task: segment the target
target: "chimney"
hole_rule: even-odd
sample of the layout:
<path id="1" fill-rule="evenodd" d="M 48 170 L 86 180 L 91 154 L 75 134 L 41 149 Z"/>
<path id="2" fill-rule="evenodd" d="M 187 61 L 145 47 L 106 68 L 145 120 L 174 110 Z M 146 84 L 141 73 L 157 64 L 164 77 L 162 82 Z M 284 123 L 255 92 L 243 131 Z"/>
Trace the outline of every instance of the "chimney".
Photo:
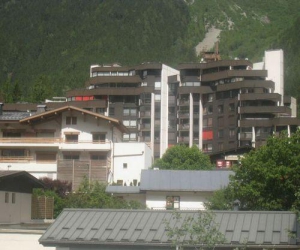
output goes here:
<path id="1" fill-rule="evenodd" d="M 41 113 L 46 111 L 46 107 L 48 106 L 45 105 L 37 105 L 37 113 Z"/>

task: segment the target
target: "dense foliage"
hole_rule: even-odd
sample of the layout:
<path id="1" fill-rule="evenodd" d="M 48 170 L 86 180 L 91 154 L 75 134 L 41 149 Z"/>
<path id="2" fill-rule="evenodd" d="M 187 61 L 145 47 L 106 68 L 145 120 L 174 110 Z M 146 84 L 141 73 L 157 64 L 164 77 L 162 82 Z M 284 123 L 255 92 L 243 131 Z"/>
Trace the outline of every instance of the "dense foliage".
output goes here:
<path id="1" fill-rule="evenodd" d="M 244 210 L 278 210 L 282 211 L 294 209 L 299 210 L 300 206 L 299 192 L 300 188 L 300 129 L 297 132 L 289 137 L 285 134 L 269 138 L 266 145 L 245 155 L 241 160 L 241 164 L 234 168 L 235 175 L 231 178 L 229 186 L 223 190 L 219 191 L 211 201 L 208 207 L 214 209 L 231 209 L 233 200 L 240 200 L 240 208 Z"/>
<path id="2" fill-rule="evenodd" d="M 98 208 L 121 209 L 133 209 L 144 208 L 142 204 L 136 201 L 127 201 L 122 199 L 118 197 L 113 196 L 105 192 L 106 186 L 103 184 L 97 181 L 90 183 L 88 179 L 84 178 L 76 192 L 69 192 L 71 187 L 71 183 L 64 182 L 57 180 L 53 180 L 46 178 L 40 180 L 43 181 L 47 189 L 38 189 L 34 190 L 34 196 L 40 196 L 44 195 L 48 197 L 54 197 L 54 217 L 56 218 L 61 212 L 65 208 Z"/>
<path id="3" fill-rule="evenodd" d="M 195 216 L 184 216 L 179 212 L 175 210 L 170 221 L 164 221 L 166 231 L 169 239 L 173 244 L 176 249 L 181 250 L 188 246 L 189 247 L 193 247 L 200 250 L 209 249 L 214 249 L 216 245 L 224 243 L 226 240 L 224 235 L 219 232 L 217 223 L 215 223 L 215 215 L 210 211 L 198 211 L 198 214 Z M 183 242 L 184 238 L 189 238 L 185 241 Z"/>
<path id="4" fill-rule="evenodd" d="M 161 169 L 172 170 L 208 170 L 213 168 L 212 164 L 211 164 L 209 156 L 205 154 L 195 145 L 191 147 L 184 145 L 179 144 L 171 147 L 167 149 L 162 158 L 158 159 L 154 162 L 153 166 Z"/>
<path id="5" fill-rule="evenodd" d="M 197 61 L 194 48 L 205 36 L 206 31 L 212 26 L 222 29 L 220 47 L 222 58 L 246 57 L 254 61 L 261 60 L 264 50 L 283 47 L 288 47 L 287 52 L 292 57 L 299 58 L 299 51 L 296 37 L 300 35 L 297 30 L 298 24 L 294 25 L 296 17 L 299 16 L 300 1 L 296 0 L 283 1 L 279 0 L 253 0 L 249 1 L 233 0 L 224 1 L 210 0 L 151 0 L 147 1 L 133 0 L 89 0 L 42 0 L 38 1 L 22 0 L 2 0 L 0 4 L 0 90 L 3 101 L 7 102 L 26 101 L 37 102 L 60 95 L 65 95 L 66 90 L 84 86 L 84 82 L 89 78 L 89 65 L 117 62 L 126 65 L 134 65 L 146 61 L 156 61 L 175 66 L 180 62 Z M 286 64 L 289 69 L 296 63 L 297 59 L 290 59 Z M 292 85 L 291 89 L 296 88 L 288 81 L 294 81 L 293 77 L 287 77 L 287 85 Z"/>

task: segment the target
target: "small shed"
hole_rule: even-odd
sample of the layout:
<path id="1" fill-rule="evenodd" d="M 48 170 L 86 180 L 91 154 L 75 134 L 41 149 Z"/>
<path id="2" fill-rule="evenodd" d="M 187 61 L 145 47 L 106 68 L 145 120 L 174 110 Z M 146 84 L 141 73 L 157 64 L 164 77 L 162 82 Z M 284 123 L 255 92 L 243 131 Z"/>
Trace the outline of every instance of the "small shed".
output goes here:
<path id="1" fill-rule="evenodd" d="M 23 223 L 31 221 L 31 210 L 32 192 L 34 188 L 44 188 L 43 183 L 29 173 L 25 171 L 0 171 L 0 223 Z"/>

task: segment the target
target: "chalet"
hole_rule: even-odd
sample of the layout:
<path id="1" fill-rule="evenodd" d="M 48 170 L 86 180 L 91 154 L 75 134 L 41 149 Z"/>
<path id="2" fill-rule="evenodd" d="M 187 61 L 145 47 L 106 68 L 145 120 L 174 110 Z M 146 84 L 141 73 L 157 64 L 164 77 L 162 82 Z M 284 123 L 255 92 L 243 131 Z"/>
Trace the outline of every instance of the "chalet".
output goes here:
<path id="1" fill-rule="evenodd" d="M 35 113 L 10 111 L 3 111 L 1 105 L 0 116 L 0 169 L 5 170 L 25 170 L 32 174 L 37 178 L 44 177 L 71 181 L 73 185 L 73 189 L 76 189 L 81 181 L 83 176 L 87 176 L 90 180 L 94 180 L 106 182 L 115 182 L 115 178 L 119 178 L 114 169 L 122 169 L 123 174 L 126 178 L 123 182 L 131 182 L 138 183 L 140 180 L 140 169 L 147 168 L 152 164 L 151 151 L 145 143 L 135 143 L 125 146 L 122 142 L 123 134 L 128 132 L 127 128 L 119 120 L 84 109 L 72 106 L 65 106 L 49 110 L 45 105 L 39 105 Z M 130 158 L 133 154 L 135 157 L 134 163 Z M 133 173 L 130 179 L 128 174 L 129 170 Z"/>

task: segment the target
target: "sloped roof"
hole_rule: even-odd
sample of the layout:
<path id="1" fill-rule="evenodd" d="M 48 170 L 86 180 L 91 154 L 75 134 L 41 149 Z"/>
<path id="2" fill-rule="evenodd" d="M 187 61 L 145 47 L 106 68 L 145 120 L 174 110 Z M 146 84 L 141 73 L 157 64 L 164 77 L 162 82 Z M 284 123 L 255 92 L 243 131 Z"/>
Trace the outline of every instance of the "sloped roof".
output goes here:
<path id="1" fill-rule="evenodd" d="M 30 113 L 28 112 L 19 112 L 15 111 L 17 112 L 2 112 L 2 114 L 0 116 L 0 121 L 18 121 L 22 119 L 26 118 L 30 116 Z"/>
<path id="2" fill-rule="evenodd" d="M 44 112 L 38 113 L 37 113 L 29 117 L 20 120 L 20 123 L 29 123 L 41 120 L 41 119 L 46 118 L 52 117 L 60 113 L 67 111 L 72 110 L 76 111 L 93 116 L 96 118 L 98 118 L 106 120 L 112 123 L 119 128 L 121 132 L 127 133 L 128 131 L 126 127 L 124 126 L 122 122 L 116 119 L 106 116 L 83 109 L 77 107 L 71 106 L 66 106 Z"/>
<path id="3" fill-rule="evenodd" d="M 0 169 L 0 190 L 3 191 L 19 192 L 24 193 L 31 193 L 33 188 L 44 188 L 44 184 L 35 177 L 27 172 L 25 171 L 1 171 Z"/>
<path id="4" fill-rule="evenodd" d="M 116 186 L 110 185 L 106 187 L 106 192 L 111 193 L 117 193 L 126 194 L 124 193 L 131 194 L 136 194 L 140 193 L 140 187 L 138 186 Z"/>
<path id="5" fill-rule="evenodd" d="M 140 190 L 165 191 L 215 191 L 227 186 L 229 182 L 229 176 L 234 174 L 234 171 L 224 170 L 202 170 L 196 171 L 190 170 L 142 170 L 141 177 L 140 186 Z"/>
<path id="6" fill-rule="evenodd" d="M 97 247 L 97 249 L 108 249 L 108 246 L 128 247 L 141 246 L 154 247 L 158 248 L 163 247 L 171 247 L 172 243 L 167 235 L 166 226 L 166 220 L 172 228 L 175 224 L 174 215 L 172 211 L 142 210 L 113 210 L 91 209 L 65 209 L 39 240 L 39 242 L 45 246 L 58 246 L 79 245 L 83 246 L 88 245 Z M 265 211 L 214 211 L 216 225 L 218 230 L 226 237 L 226 243 L 219 247 L 245 247 L 245 243 L 249 246 L 261 246 L 261 248 L 274 248 L 278 249 L 295 248 L 299 247 L 299 227 L 296 214 L 291 212 Z M 192 217 L 196 219 L 200 212 L 194 211 L 180 211 L 181 219 L 177 221 L 176 226 L 180 226 L 185 218 Z M 180 240 L 185 241 L 189 240 L 189 235 L 186 235 Z M 295 233 L 295 238 L 290 237 L 290 233 Z"/>

